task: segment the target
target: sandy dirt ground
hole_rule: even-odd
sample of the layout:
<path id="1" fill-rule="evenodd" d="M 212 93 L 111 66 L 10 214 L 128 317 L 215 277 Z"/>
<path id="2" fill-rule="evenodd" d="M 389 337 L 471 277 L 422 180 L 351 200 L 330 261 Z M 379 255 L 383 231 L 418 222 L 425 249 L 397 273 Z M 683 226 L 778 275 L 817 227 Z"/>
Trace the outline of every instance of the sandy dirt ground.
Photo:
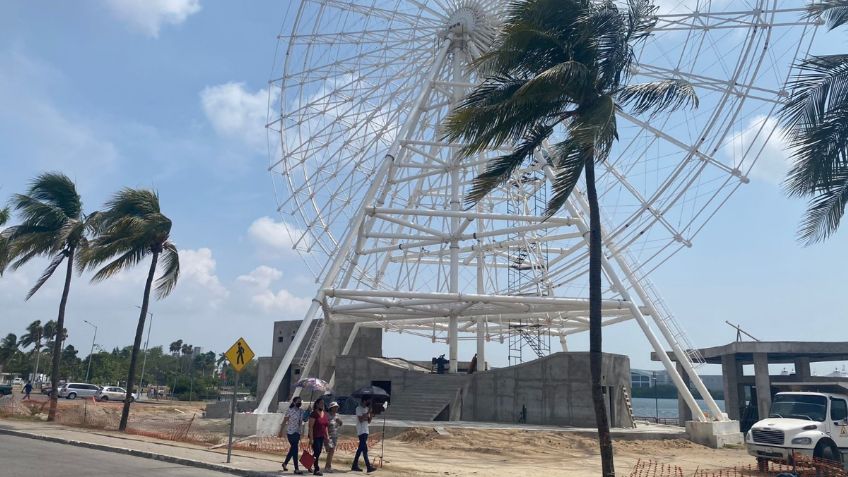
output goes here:
<path id="1" fill-rule="evenodd" d="M 483 430 L 469 429 L 449 429 L 450 436 L 440 436 L 435 431 L 426 429 L 413 429 L 385 442 L 385 470 L 393 470 L 392 475 L 511 476 L 596 476 L 601 473 L 596 440 L 572 434 L 544 431 Z M 614 441 L 617 475 L 628 476 L 639 459 L 650 459 L 679 466 L 684 470 L 684 475 L 691 475 L 696 469 L 713 469 L 751 464 L 754 460 L 741 449 L 715 450 L 698 445 L 686 440 L 662 440 Z"/>
<path id="2" fill-rule="evenodd" d="M 596 439 L 567 432 L 528 430 L 508 430 L 452 428 L 446 430 L 448 435 L 441 435 L 431 428 L 416 428 L 405 431 L 370 450 L 372 458 L 383 454 L 384 467 L 378 475 L 395 476 L 434 475 L 451 476 L 596 476 L 601 473 Z M 687 476 L 699 469 L 716 469 L 753 464 L 754 460 L 741 449 L 712 449 L 681 439 L 667 440 L 618 440 L 614 442 L 617 476 L 629 476 L 638 460 L 652 460 L 681 467 Z M 132 406 L 131 423 L 139 428 L 166 429 L 195 417 L 191 428 L 206 433 L 220 434 L 222 443 L 227 427 L 227 419 L 202 419 L 204 403 L 168 402 L 153 404 L 138 403 Z M 106 415 L 118 417 L 122 403 L 100 403 L 60 400 L 60 409 L 71 412 L 86 405 L 89 416 Z M 336 469 L 349 468 L 352 455 L 337 455 Z M 33 396 L 38 402 L 45 398 Z"/>

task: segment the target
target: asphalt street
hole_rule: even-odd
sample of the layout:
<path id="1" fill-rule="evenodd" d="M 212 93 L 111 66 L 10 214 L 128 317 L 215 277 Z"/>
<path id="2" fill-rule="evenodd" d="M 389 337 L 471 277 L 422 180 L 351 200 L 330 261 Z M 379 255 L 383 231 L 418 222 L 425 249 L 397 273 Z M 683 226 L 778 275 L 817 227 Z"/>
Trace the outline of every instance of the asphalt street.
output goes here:
<path id="1" fill-rule="evenodd" d="M 5 435 L 0 435 L 0 474 L 4 477 L 54 477 L 58 476 L 113 477 L 119 476 L 136 477 L 224 477 L 233 475 L 208 470 L 189 467 L 126 455 L 67 445 Z"/>

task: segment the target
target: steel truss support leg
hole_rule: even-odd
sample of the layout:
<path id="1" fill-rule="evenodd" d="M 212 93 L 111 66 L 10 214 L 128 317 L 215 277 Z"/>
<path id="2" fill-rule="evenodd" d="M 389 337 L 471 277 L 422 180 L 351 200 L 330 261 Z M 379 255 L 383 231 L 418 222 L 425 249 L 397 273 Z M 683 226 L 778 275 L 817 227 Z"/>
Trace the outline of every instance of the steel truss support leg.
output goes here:
<path id="1" fill-rule="evenodd" d="M 602 254 L 602 266 L 605 274 L 619 292 L 622 299 L 626 301 L 633 316 L 648 339 L 654 350 L 661 360 L 667 372 L 681 395 L 689 406 L 696 420 L 701 421 L 707 420 L 691 393 L 685 385 L 681 377 L 677 372 L 674 364 L 667 355 L 662 345 L 654 333 L 638 306 L 632 299 L 613 268 L 606 257 Z M 588 213 L 588 207 L 581 203 L 582 195 L 575 189 L 566 205 L 567 209 L 575 220 L 578 230 L 582 233 L 587 246 L 589 238 L 589 228 L 574 203 L 575 201 Z M 555 174 L 550 166 L 545 166 L 545 174 L 552 183 L 555 179 Z"/>
<path id="2" fill-rule="evenodd" d="M 402 141 L 407 139 L 418 124 L 424 103 L 429 96 L 436 78 L 443 66 L 451 43 L 445 40 L 437 53 L 428 76 L 427 84 L 423 88 L 402 129 L 389 149 L 380 166 L 374 175 L 371 185 L 364 196 L 358 212 L 351 219 L 342 242 L 337 250 L 331 266 L 327 272 L 319 290 L 283 357 L 254 413 L 259 414 L 268 412 L 271 401 L 274 397 L 304 338 L 324 299 L 324 289 L 331 287 L 348 257 L 355 238 L 364 223 L 366 208 L 370 206 L 381 187 L 386 186 L 385 179 L 400 149 Z M 320 342 L 313 352 L 319 352 Z"/>
<path id="3" fill-rule="evenodd" d="M 725 420 L 722 412 L 694 368 L 685 350 L 681 349 L 677 340 L 661 318 L 657 309 L 628 262 L 624 256 L 613 248 L 606 245 L 619 268 L 623 273 L 642 303 L 648 308 L 650 314 L 653 318 L 654 323 L 670 346 L 678 364 L 684 369 L 690 380 L 704 400 L 714 420 Z M 679 393 L 683 394 L 693 412 L 693 416 L 704 415 L 682 378 L 678 381 L 674 381 Z M 588 205 L 582 195 L 577 194 L 577 202 L 587 211 Z M 667 353 L 663 350 L 656 350 L 658 356 L 665 358 Z M 673 368 L 678 377 L 676 366 Z M 691 397 L 691 401 L 686 396 Z"/>

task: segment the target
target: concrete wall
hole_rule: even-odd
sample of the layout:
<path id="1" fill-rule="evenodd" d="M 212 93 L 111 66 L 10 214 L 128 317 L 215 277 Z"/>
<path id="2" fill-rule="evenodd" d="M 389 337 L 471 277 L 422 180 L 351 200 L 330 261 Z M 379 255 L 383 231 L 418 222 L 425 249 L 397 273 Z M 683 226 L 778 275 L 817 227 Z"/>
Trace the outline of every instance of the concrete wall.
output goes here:
<path id="1" fill-rule="evenodd" d="M 291 320 L 274 322 L 272 357 L 260 357 L 257 364 L 258 381 L 257 392 L 261 396 L 267 388 L 278 366 L 289 347 L 301 323 L 301 320 Z M 342 350 L 353 325 L 330 325 L 325 335 L 325 340 L 309 375 L 328 380 L 335 368 L 336 357 Z M 287 401 L 294 391 L 295 385 L 303 377 L 299 363 L 317 322 L 313 321 L 303 341 L 295 354 L 293 365 L 289 367 L 278 391 L 277 399 L 272 400 L 269 410 L 274 413 L 278 402 Z M 350 356 L 379 356 L 382 352 L 382 329 L 361 328 L 350 352 Z"/>
<path id="2" fill-rule="evenodd" d="M 591 395 L 588 353 L 563 352 L 518 365 L 473 374 L 463 400 L 463 420 L 494 422 L 517 422 L 524 405 L 527 413 L 526 422 L 532 424 L 596 427 Z M 629 358 L 621 355 L 604 354 L 603 375 L 602 383 L 611 397 L 611 427 L 632 427 L 632 422 L 624 400 L 623 389 L 630 393 L 630 375 Z"/>
<path id="3" fill-rule="evenodd" d="M 405 369 L 402 360 L 395 360 L 387 364 L 387 360 L 350 357 L 339 357 L 337 361 L 336 395 L 349 395 L 352 391 L 373 381 L 390 381 L 393 400 L 406 390 L 427 381 L 443 380 L 447 384 L 462 386 L 461 393 L 451 407 L 451 420 L 517 423 L 524 405 L 527 410 L 527 423 L 533 424 L 596 427 L 591 397 L 588 353 L 566 353 L 562 352 L 519 365 L 470 374 L 436 375 Z M 629 358 L 621 355 L 604 354 L 603 383 L 612 393 L 612 427 L 632 427 L 632 422 L 624 400 L 623 389 L 630 393 L 630 375 Z"/>

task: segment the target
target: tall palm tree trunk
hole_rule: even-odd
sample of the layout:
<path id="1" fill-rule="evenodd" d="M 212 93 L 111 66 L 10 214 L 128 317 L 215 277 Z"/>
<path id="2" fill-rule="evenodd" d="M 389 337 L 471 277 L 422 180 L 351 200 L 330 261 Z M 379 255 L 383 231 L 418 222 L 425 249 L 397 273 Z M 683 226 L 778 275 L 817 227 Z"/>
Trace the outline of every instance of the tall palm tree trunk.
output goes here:
<path id="1" fill-rule="evenodd" d="M 603 365 L 602 344 L 602 284 L 601 280 L 602 262 L 602 243 L 599 205 L 595 182 L 594 159 L 594 153 L 590 153 L 586 159 L 585 164 L 585 177 L 590 216 L 589 259 L 589 318 L 590 344 L 589 351 L 591 382 L 591 390 L 597 427 L 602 466 L 602 477 L 614 477 L 615 473 L 614 467 L 613 450 L 607 413 L 602 386 Z"/>
<path id="2" fill-rule="evenodd" d="M 74 247 L 69 247 L 66 258 L 67 264 L 65 281 L 56 324 L 59 336 L 54 338 L 52 362 L 51 367 L 51 381 L 50 402 L 48 414 L 48 421 L 54 421 L 56 414 L 58 403 L 58 390 L 62 342 L 61 338 L 64 327 L 65 311 L 68 299 L 71 282 L 73 274 L 74 252 Z"/>
<path id="3" fill-rule="evenodd" d="M 119 427 L 119 431 L 125 431 L 127 426 L 132 396 L 133 389 L 135 385 L 135 371 L 137 362 L 137 358 L 141 344 L 145 322 L 148 312 L 150 294 L 153 281 L 157 266 L 159 252 L 153 252 L 152 257 L 151 264 L 146 282 L 141 310 L 131 354 L 129 371 L 127 381 L 127 393 L 125 399 Z"/>

